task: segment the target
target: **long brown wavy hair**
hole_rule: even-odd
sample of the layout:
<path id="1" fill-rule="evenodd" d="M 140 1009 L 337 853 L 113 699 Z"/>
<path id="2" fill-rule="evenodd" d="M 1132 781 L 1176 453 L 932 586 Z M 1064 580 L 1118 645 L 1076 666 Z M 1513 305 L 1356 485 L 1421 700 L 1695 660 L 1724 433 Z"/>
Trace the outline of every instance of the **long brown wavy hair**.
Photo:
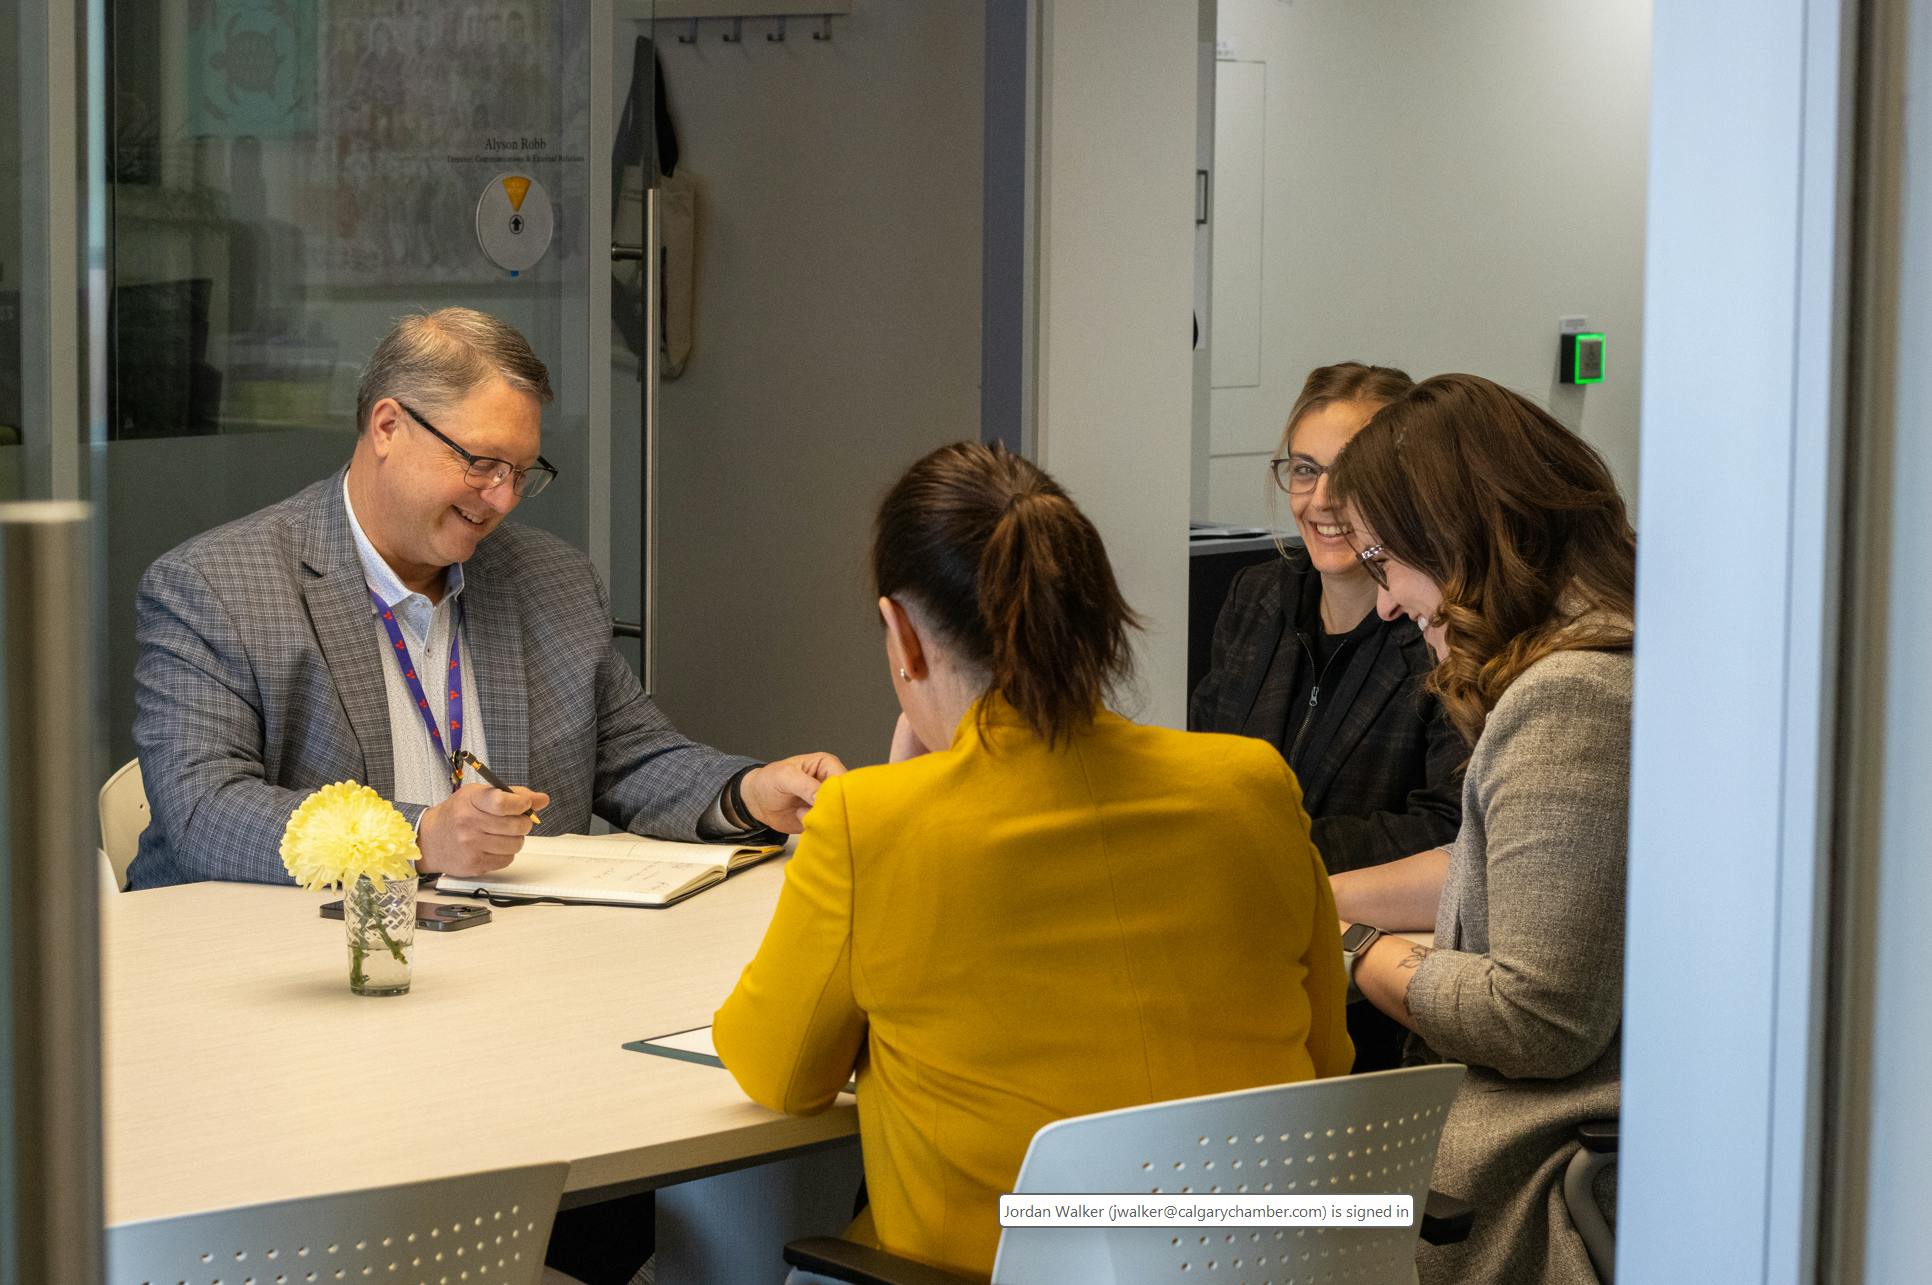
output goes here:
<path id="1" fill-rule="evenodd" d="M 1632 646 L 1635 599 L 1635 535 L 1611 472 L 1596 450 L 1531 401 L 1478 375 L 1450 374 L 1429 378 L 1378 412 L 1341 452 L 1330 475 L 1331 495 L 1375 536 L 1387 554 L 1427 575 L 1441 590 L 1446 655 L 1428 681 L 1466 742 L 1474 746 L 1490 713 L 1512 682 L 1537 661 L 1562 649 L 1617 650 Z"/>
<path id="2" fill-rule="evenodd" d="M 1127 682 L 1133 664 L 1128 632 L 1140 624 L 1119 591 L 1103 541 L 1097 529 L 1059 485 L 1036 464 L 1001 447 L 961 441 L 935 450 L 910 467 L 882 501 L 875 523 L 871 563 L 877 595 L 916 602 L 936 627 L 1049 745 L 1089 724 L 1107 694 Z"/>

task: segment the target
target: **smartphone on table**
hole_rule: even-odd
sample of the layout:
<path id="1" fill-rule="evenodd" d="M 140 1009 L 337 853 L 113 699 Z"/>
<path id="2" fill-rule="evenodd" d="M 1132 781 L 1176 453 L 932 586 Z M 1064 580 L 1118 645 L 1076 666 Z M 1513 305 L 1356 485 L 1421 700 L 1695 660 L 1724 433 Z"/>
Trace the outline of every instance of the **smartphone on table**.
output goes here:
<path id="1" fill-rule="evenodd" d="M 488 906 L 418 901 L 415 907 L 417 928 L 427 931 L 456 931 L 489 922 L 493 916 Z M 323 904 L 320 908 L 321 917 L 340 920 L 344 917 L 343 901 L 339 899 Z"/>

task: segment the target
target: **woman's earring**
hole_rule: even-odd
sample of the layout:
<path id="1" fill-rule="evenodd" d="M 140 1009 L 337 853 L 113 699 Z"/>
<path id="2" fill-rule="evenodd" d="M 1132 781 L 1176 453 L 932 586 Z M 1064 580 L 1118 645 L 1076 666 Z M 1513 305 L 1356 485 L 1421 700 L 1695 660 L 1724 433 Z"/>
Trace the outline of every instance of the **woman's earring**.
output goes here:
<path id="1" fill-rule="evenodd" d="M 910 681 L 909 673 L 905 667 L 898 668 L 898 674 L 902 681 Z"/>

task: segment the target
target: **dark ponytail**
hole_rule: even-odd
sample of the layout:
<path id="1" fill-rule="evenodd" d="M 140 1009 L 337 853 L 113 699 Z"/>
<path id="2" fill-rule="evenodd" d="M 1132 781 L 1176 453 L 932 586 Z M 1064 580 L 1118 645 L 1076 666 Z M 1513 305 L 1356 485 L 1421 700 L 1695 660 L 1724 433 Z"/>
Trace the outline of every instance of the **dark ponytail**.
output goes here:
<path id="1" fill-rule="evenodd" d="M 988 689 L 1004 696 L 1036 734 L 1053 743 L 1088 723 L 1108 693 L 1126 677 L 1132 665 L 1127 631 L 1140 623 L 1121 596 L 1099 532 L 1059 486 L 1035 464 L 996 445 L 961 442 L 938 449 L 920 460 L 895 484 L 882 503 L 874 526 L 873 569 L 877 594 L 911 603 L 963 658 L 988 674 Z"/>

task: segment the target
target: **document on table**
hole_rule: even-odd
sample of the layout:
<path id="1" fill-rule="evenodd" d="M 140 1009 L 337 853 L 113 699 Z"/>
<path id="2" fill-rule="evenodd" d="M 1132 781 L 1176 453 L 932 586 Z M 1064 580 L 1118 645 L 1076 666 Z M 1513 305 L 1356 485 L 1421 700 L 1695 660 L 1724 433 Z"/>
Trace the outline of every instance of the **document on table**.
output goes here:
<path id="1" fill-rule="evenodd" d="M 628 1042 L 623 1047 L 629 1050 L 722 1068 L 723 1064 L 714 1049 L 711 1026 L 702 1026 L 685 1031 Z"/>
<path id="2" fill-rule="evenodd" d="M 720 1068 L 725 1066 L 715 1051 L 710 1025 L 625 1043 L 623 1047 L 628 1050 Z M 856 1081 L 851 1079 L 843 1090 L 849 1093 L 856 1092 Z"/>
<path id="3" fill-rule="evenodd" d="M 602 835 L 529 836 L 511 866 L 477 877 L 441 876 L 437 891 L 480 894 L 518 899 L 658 907 L 668 906 L 725 879 L 728 874 L 783 852 L 782 846 L 745 846 L 664 841 L 628 834 Z"/>

